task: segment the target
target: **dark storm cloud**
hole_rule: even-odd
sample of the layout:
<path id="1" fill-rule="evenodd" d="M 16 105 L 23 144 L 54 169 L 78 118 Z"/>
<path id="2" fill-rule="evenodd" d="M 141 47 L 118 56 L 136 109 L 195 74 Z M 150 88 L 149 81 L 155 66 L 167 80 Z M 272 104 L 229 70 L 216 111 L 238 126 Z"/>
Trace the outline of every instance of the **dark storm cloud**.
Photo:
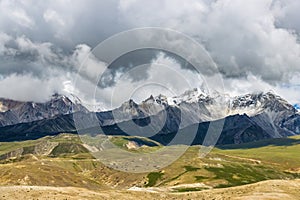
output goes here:
<path id="1" fill-rule="evenodd" d="M 186 60 L 178 55 L 167 51 L 155 49 L 147 48 L 149 49 L 144 49 L 136 50 L 132 51 L 121 56 L 111 63 L 103 74 L 103 78 L 100 81 L 99 87 L 110 87 L 117 83 L 117 73 L 130 73 L 131 81 L 135 82 L 136 81 L 146 80 L 148 78 L 148 74 L 142 66 L 139 70 L 138 66 L 145 65 L 149 66 L 145 68 L 150 68 L 152 62 L 157 59 L 157 57 L 163 53 L 165 57 L 171 58 L 177 61 L 183 69 L 191 70 L 196 72 L 194 67 Z"/>

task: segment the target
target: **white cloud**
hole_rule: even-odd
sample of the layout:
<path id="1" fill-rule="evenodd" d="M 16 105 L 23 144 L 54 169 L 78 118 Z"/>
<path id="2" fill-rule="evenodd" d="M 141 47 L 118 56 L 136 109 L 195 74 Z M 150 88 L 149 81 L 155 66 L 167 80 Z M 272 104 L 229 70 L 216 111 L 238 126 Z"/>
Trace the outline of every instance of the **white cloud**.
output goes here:
<path id="1" fill-rule="evenodd" d="M 4 0 L 0 2 L 0 12 L 1 12 L 0 16 L 3 17 L 4 20 L 7 19 L 21 27 L 33 29 L 34 25 L 35 27 L 35 22 L 33 18 L 30 16 L 28 14 L 22 7 L 18 6 L 12 1 L 11 1 Z M 8 20 L 6 23 L 9 22 Z"/>
<path id="2" fill-rule="evenodd" d="M 187 30 L 192 30 L 191 27 L 193 27 L 193 31 L 198 31 L 201 26 L 201 22 L 206 13 L 209 12 L 208 5 L 205 4 L 204 1 L 190 0 L 183 1 L 177 0 L 168 0 L 158 1 L 160 0 L 148 1 L 145 5 L 145 2 L 140 0 L 132 1 L 125 0 L 121 0 L 119 6 L 122 16 L 125 20 L 135 27 L 146 26 L 155 26 L 166 27 L 187 32 Z"/>
<path id="3" fill-rule="evenodd" d="M 79 44 L 81 45 L 77 45 L 75 50 L 71 58 L 72 62 L 73 62 L 74 66 L 80 75 L 87 76 L 85 77 L 94 83 L 98 82 L 98 77 L 104 72 L 107 67 L 107 64 L 101 61 L 100 61 L 92 54 L 91 49 L 92 48 L 85 44 Z M 84 66 L 81 65 L 84 64 Z"/>
<path id="4" fill-rule="evenodd" d="M 295 74 L 290 76 L 290 83 L 286 84 L 277 83 L 276 85 L 271 85 L 270 83 L 266 82 L 259 77 L 249 73 L 246 77 L 242 78 L 235 78 L 223 79 L 224 87 L 224 92 L 233 96 L 241 95 L 256 92 L 266 92 L 270 91 L 274 92 L 282 97 L 292 104 L 295 104 L 300 102 L 300 91 L 299 93 L 300 85 L 300 79 L 299 81 L 300 74 Z M 216 88 L 217 90 L 217 85 Z"/>
<path id="5" fill-rule="evenodd" d="M 63 94 L 62 88 L 62 84 L 67 78 L 62 76 L 61 77 L 49 76 L 49 79 L 40 79 L 29 74 L 25 75 L 19 75 L 13 74 L 0 80 L 0 85 L 1 97 L 8 97 L 15 100 L 24 101 L 31 101 L 33 100 L 39 102 L 45 102 L 56 92 Z"/>
<path id="6" fill-rule="evenodd" d="M 300 27 L 300 20 L 299 22 L 300 15 L 299 11 L 300 5 L 300 1 L 290 0 L 278 0 L 273 4 L 275 4 L 277 9 L 275 10 L 276 12 L 274 13 L 277 18 L 277 24 L 280 28 L 281 27 L 291 30 L 295 30 L 299 35 Z"/>
<path id="7" fill-rule="evenodd" d="M 276 27 L 276 11 L 282 7 L 273 6 L 273 0 L 248 0 L 242 1 L 238 0 L 202 1 L 197 0 L 181 1 L 172 1 L 166 0 L 162 1 L 154 0 L 145 5 L 143 1 L 137 1 L 125 6 L 120 6 L 120 10 L 123 14 L 124 19 L 129 22 L 133 26 L 157 26 L 166 27 L 182 31 L 204 43 L 215 60 L 217 62 L 222 73 L 229 77 L 245 75 L 250 72 L 255 75 L 261 76 L 261 78 L 269 82 L 284 81 L 288 81 L 286 77 L 291 73 L 300 72 L 300 46 L 296 35 L 292 32 L 288 30 Z"/>
<path id="8" fill-rule="evenodd" d="M 144 65 L 137 66 L 130 70 L 125 73 L 118 74 L 116 80 L 116 84 L 110 87 L 104 88 L 97 88 L 95 97 L 100 100 L 105 104 L 105 108 L 108 109 L 114 108 L 120 106 L 122 103 L 131 99 L 135 100 L 136 102 L 140 102 L 146 99 L 151 95 L 157 95 L 161 94 L 169 96 L 176 96 L 181 94 L 188 88 L 192 88 L 201 87 L 205 81 L 202 76 L 192 71 L 187 69 L 183 69 L 179 63 L 175 59 L 168 57 L 163 53 L 160 53 L 151 63 Z M 133 81 L 133 75 L 136 76 L 142 71 L 147 71 L 147 80 L 143 79 L 138 81 Z M 91 92 L 89 93 L 90 99 L 94 97 L 95 85 L 94 87 L 90 87 Z"/>
<path id="9" fill-rule="evenodd" d="M 289 0 L 190 0 L 183 1 L 175 0 L 154 0 L 150 1 L 134 0 L 86 1 L 62 1 L 58 0 L 37 2 L 32 0 L 19 1 L 1 0 L 0 5 L 0 54 L 1 58 L 0 69 L 2 80 L 6 85 L 14 80 L 16 87 L 22 79 L 29 86 L 29 78 L 33 79 L 32 86 L 48 84 L 61 91 L 64 84 L 49 83 L 52 81 L 59 82 L 55 77 L 60 73 L 66 74 L 71 72 L 73 78 L 74 72 L 80 69 L 80 64 L 85 60 L 87 65 L 85 69 L 81 70 L 78 80 L 81 84 L 75 91 L 84 93 L 85 88 L 93 89 L 98 76 L 108 65 L 98 60 L 91 54 L 92 48 L 104 39 L 123 30 L 135 27 L 153 26 L 174 29 L 183 32 L 199 42 L 203 43 L 219 66 L 221 71 L 225 76 L 224 82 L 229 91 L 236 94 L 245 93 L 256 90 L 274 90 L 292 102 L 300 101 L 298 83 L 300 68 L 300 55 L 299 34 L 300 30 L 299 13 L 300 5 L 299 1 Z M 198 76 L 189 70 L 181 69 L 178 63 L 170 58 L 159 56 L 156 61 L 161 64 L 153 62 L 151 66 L 146 68 L 149 77 L 147 81 L 169 81 L 163 83 L 169 88 L 176 88 L 179 93 L 185 89 L 178 80 L 186 79 L 190 80 L 192 87 L 199 85 Z M 129 91 L 146 83 L 139 80 L 135 83 L 130 76 L 119 79 Z M 101 90 L 103 97 L 103 102 L 109 102 L 112 88 L 105 88 Z M 155 94 L 159 92 L 155 88 L 147 87 L 143 94 L 135 98 L 140 99 L 151 91 Z M 14 92 L 6 90 L 2 95 L 15 97 Z M 170 69 L 166 65 L 178 72 L 170 76 Z M 69 81 L 73 84 L 73 80 L 62 78 L 62 82 Z M 208 80 L 215 80 L 217 77 L 204 77 Z M 49 82 L 42 80 L 49 76 Z M 40 99 L 33 94 L 31 98 Z M 185 78 L 180 79 L 179 73 Z M 19 94 L 26 95 L 25 91 Z"/>
<path id="10" fill-rule="evenodd" d="M 51 51 L 52 44 L 47 42 L 43 43 L 32 42 L 30 39 L 23 35 L 23 36 L 16 38 L 16 40 L 15 41 L 18 47 L 18 50 L 21 52 L 33 52 L 33 51 L 37 52 L 37 53 L 41 59 L 51 59 L 55 57 L 56 55 Z"/>
<path id="11" fill-rule="evenodd" d="M 41 1 L 37 2 L 33 0 L 20 1 L 2 0 L 0 2 L 0 30 L 15 37 L 21 34 L 25 34 L 29 38 L 33 40 L 50 42 L 67 51 L 73 49 L 77 44 L 84 43 L 94 46 L 103 39 L 110 36 L 112 32 L 116 33 L 125 29 L 120 27 L 118 20 L 117 12 L 118 0 L 101 1 L 93 0 L 88 1 L 82 0 L 73 1 L 69 0 L 61 0 Z"/>
<path id="12" fill-rule="evenodd" d="M 0 32 L 0 55 L 7 51 L 7 50 L 6 46 L 5 46 L 7 42 L 9 42 L 12 38 L 8 35 L 4 33 Z"/>
<path id="13" fill-rule="evenodd" d="M 24 26 L 28 28 L 33 28 L 33 27 L 35 24 L 34 20 L 28 16 L 26 12 L 22 9 L 16 8 L 18 9 L 15 9 L 11 11 L 11 16 L 10 14 L 11 19 L 21 26 Z"/>
<path id="14" fill-rule="evenodd" d="M 61 16 L 59 16 L 59 15 L 56 11 L 49 9 L 47 10 L 46 10 L 43 16 L 46 22 L 51 23 L 52 23 L 57 26 L 59 26 L 56 28 L 60 28 L 65 26 L 65 23 Z"/>
<path id="15" fill-rule="evenodd" d="M 52 9 L 47 9 L 43 14 L 43 18 L 50 28 L 51 26 L 53 33 L 54 31 L 55 38 L 59 39 L 62 38 L 68 38 L 68 39 L 65 40 L 69 40 L 69 35 L 68 34 L 73 25 L 74 24 L 72 19 L 69 17 L 62 15 L 56 11 Z"/>

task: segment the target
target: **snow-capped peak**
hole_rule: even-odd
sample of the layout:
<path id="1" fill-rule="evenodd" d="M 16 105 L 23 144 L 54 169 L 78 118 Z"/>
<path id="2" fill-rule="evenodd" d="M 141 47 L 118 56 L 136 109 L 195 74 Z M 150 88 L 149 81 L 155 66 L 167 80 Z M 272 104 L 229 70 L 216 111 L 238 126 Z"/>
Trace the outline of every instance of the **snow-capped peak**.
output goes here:
<path id="1" fill-rule="evenodd" d="M 193 90 L 189 90 L 178 96 L 172 97 L 167 98 L 169 106 L 170 105 L 178 105 L 182 103 L 182 102 L 191 103 L 200 102 L 198 101 L 203 100 L 210 96 L 209 95 L 199 88 L 194 88 Z"/>
<path id="2" fill-rule="evenodd" d="M 173 106 L 180 107 L 182 103 L 190 104 L 197 103 L 204 103 L 207 109 L 214 113 L 220 112 L 224 111 L 224 116 L 240 114 L 241 115 L 246 114 L 249 116 L 254 116 L 260 113 L 265 112 L 268 107 L 268 112 L 273 112 L 277 113 L 286 110 L 292 111 L 296 110 L 285 100 L 271 91 L 265 93 L 263 92 L 251 93 L 249 94 L 231 97 L 230 95 L 222 94 L 216 91 L 214 91 L 211 95 L 196 87 L 195 89 L 187 91 L 182 94 L 178 96 L 172 97 L 167 97 L 163 95 L 160 95 L 156 97 L 151 96 L 142 103 L 159 105 L 164 106 Z"/>
<path id="3" fill-rule="evenodd" d="M 294 104 L 294 108 L 296 109 L 299 114 L 300 111 L 300 104 Z"/>
<path id="4" fill-rule="evenodd" d="M 155 97 L 152 94 L 150 97 L 143 101 L 143 103 L 150 104 L 156 104 L 165 106 L 169 105 L 170 106 L 176 106 L 182 103 L 182 102 L 191 103 L 195 103 L 205 99 L 210 96 L 201 90 L 202 89 L 196 88 L 192 89 L 194 90 L 189 90 L 178 96 L 171 97 L 167 97 L 167 96 L 161 94 Z"/>
<path id="5" fill-rule="evenodd" d="M 153 104 L 166 106 L 167 105 L 171 105 L 169 101 L 169 98 L 161 94 L 155 97 L 152 94 L 150 97 L 143 101 L 144 105 L 145 103 L 148 104 Z"/>
<path id="6" fill-rule="evenodd" d="M 248 94 L 235 97 L 232 97 L 230 103 L 230 110 L 231 114 L 246 114 L 250 116 L 253 116 L 264 111 L 268 110 L 268 112 L 273 112 L 277 113 L 285 110 L 294 111 L 294 108 L 285 100 L 271 91 L 270 91 L 266 93 L 261 92 Z"/>

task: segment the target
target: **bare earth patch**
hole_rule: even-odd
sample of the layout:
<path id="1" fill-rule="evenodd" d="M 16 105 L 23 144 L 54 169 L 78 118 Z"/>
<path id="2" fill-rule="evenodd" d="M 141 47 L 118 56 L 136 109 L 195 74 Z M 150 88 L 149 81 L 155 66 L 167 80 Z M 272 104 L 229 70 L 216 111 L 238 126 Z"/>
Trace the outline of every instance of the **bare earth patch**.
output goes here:
<path id="1" fill-rule="evenodd" d="M 0 187 L 0 199 L 5 199 L 9 200 L 16 199 L 37 199 L 41 200 L 48 199 L 66 199 L 70 200 L 89 199 L 141 199 L 141 197 L 144 199 L 195 199 L 199 200 L 203 199 L 227 200 L 231 199 L 236 200 L 274 200 L 285 199 L 298 200 L 300 196 L 300 180 L 270 180 L 253 184 L 229 188 L 219 189 L 214 189 L 197 192 L 174 193 L 162 192 L 131 191 L 125 190 L 110 190 L 94 191 L 82 188 L 70 187 L 56 187 L 34 186 L 4 186 Z"/>

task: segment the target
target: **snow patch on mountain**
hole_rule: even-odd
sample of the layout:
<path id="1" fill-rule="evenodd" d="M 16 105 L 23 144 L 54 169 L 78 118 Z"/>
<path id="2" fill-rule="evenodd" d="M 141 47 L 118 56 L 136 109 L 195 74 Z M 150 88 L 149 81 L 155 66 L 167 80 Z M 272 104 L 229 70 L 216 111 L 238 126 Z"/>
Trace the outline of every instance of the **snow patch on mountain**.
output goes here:
<path id="1" fill-rule="evenodd" d="M 298 111 L 296 112 L 300 112 L 300 104 L 294 104 L 294 108 Z"/>
<path id="2" fill-rule="evenodd" d="M 168 101 L 172 103 L 173 104 L 177 104 L 177 105 L 183 102 L 192 103 L 198 102 L 207 98 L 209 96 L 205 92 L 198 88 L 195 88 L 195 89 L 187 91 L 181 95 L 177 97 L 168 98 Z"/>
<path id="3" fill-rule="evenodd" d="M 5 112 L 9 109 L 2 103 L 4 102 L 0 102 L 0 112 Z"/>

